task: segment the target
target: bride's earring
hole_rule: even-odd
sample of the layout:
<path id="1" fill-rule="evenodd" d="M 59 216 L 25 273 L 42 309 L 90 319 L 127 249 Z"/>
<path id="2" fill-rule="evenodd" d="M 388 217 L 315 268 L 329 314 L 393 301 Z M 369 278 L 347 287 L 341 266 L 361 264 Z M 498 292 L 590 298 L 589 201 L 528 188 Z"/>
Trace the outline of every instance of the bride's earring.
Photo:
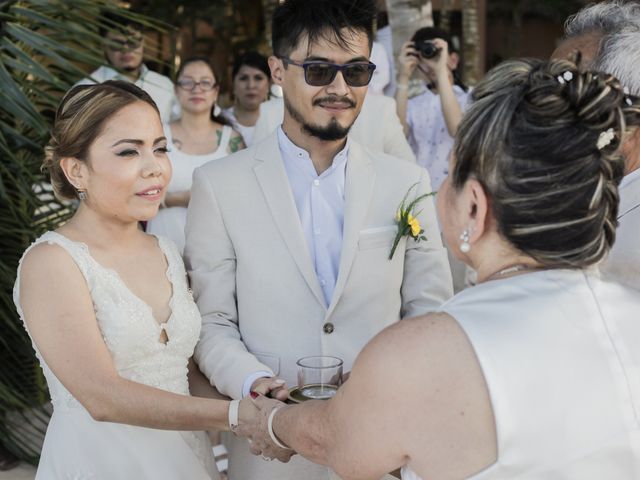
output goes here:
<path id="1" fill-rule="evenodd" d="M 467 229 L 466 228 L 460 236 L 461 244 L 460 243 L 460 248 L 461 252 L 466 253 L 470 252 L 471 246 L 469 242 L 470 236 L 469 230 Z"/>

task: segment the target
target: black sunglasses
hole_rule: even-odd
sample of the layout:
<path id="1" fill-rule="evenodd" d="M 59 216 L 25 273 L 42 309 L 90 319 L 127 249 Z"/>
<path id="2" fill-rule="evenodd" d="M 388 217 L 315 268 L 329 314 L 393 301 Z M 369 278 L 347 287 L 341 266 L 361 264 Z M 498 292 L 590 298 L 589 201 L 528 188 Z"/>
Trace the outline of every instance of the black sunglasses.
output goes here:
<path id="1" fill-rule="evenodd" d="M 331 84 L 339 71 L 342 72 L 343 77 L 347 85 L 354 87 L 363 87 L 370 83 L 376 65 L 370 62 L 361 62 L 345 64 L 336 64 L 328 62 L 315 61 L 300 63 L 286 57 L 280 57 L 285 64 L 295 65 L 304 69 L 305 82 L 311 86 L 325 86 Z"/>

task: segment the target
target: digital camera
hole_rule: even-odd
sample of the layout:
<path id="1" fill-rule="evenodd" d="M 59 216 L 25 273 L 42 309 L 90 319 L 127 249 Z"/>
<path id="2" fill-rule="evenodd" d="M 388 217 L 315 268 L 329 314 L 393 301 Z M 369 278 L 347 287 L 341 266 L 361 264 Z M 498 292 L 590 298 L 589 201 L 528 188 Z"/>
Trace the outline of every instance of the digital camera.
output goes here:
<path id="1" fill-rule="evenodd" d="M 434 58 L 438 56 L 441 50 L 436 44 L 430 41 L 425 41 L 421 42 L 414 43 L 416 49 L 422 57 L 426 59 L 430 59 Z"/>

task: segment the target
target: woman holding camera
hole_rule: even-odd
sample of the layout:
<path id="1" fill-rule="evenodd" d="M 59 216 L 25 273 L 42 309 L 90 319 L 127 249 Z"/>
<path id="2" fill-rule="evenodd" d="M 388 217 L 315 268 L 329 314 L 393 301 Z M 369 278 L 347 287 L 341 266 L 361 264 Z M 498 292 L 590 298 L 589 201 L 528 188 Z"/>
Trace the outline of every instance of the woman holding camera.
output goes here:
<path id="1" fill-rule="evenodd" d="M 427 27 L 417 30 L 411 40 L 403 45 L 400 57 L 396 96 L 398 116 L 403 124 L 405 132 L 419 164 L 427 169 L 430 174 L 432 189 L 438 189 L 448 173 L 448 156 L 453 145 L 453 139 L 469 96 L 468 90 L 461 82 L 457 72 L 459 57 L 453 46 L 450 35 L 442 29 Z M 408 97 L 408 81 L 417 68 L 428 84 L 425 92 L 410 99 Z"/>

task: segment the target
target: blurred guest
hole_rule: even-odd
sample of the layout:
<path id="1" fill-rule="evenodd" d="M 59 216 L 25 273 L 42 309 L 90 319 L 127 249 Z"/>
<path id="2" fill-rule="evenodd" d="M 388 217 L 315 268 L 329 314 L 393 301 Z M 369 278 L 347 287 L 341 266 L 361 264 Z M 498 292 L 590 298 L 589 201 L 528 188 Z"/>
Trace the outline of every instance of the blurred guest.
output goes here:
<path id="1" fill-rule="evenodd" d="M 260 114 L 260 105 L 269 98 L 270 72 L 267 59 L 257 52 L 246 52 L 235 61 L 232 72 L 234 105 L 223 112 L 233 126 L 242 136 L 244 143 L 248 146 L 252 145 L 255 126 Z"/>
<path id="2" fill-rule="evenodd" d="M 89 78 L 82 79 L 78 84 L 85 84 L 100 83 L 113 79 L 129 81 L 146 91 L 152 98 L 158 107 L 162 121 L 168 122 L 176 105 L 174 94 L 173 84 L 169 78 L 158 73 L 152 71 L 143 63 L 144 51 L 144 45 L 143 26 L 134 20 L 109 11 L 102 13 L 99 31 L 100 37 L 104 39 L 103 46 L 105 58 L 108 64 L 100 67 L 91 74 Z"/>
<path id="3" fill-rule="evenodd" d="M 448 300 L 436 313 L 395 323 L 371 341 L 358 357 L 349 379 L 332 399 L 290 406 L 253 394 L 263 413 L 258 423 L 246 424 L 238 433 L 252 436 L 252 452 L 286 460 L 293 451 L 275 447 L 276 441 L 319 463 L 328 464 L 344 479 L 373 479 L 402 466 L 404 480 L 437 479 L 530 479 L 631 480 L 639 478 L 640 353 L 640 295 L 616 282 L 602 281 L 592 267 L 605 257 L 615 239 L 618 190 L 624 163 L 618 152 L 628 122 L 637 125 L 640 120 L 628 107 L 622 87 L 614 77 L 598 72 L 582 72 L 570 61 L 510 60 L 490 72 L 473 93 L 474 101 L 459 127 L 450 172 L 437 197 L 445 238 L 458 257 L 477 269 L 479 284 Z M 250 435 L 258 427 L 262 434 Z"/>
<path id="4" fill-rule="evenodd" d="M 615 75 L 631 95 L 640 96 L 640 5 L 636 2 L 623 3 L 616 1 L 605 1 L 585 8 L 569 19 L 565 28 L 565 37 L 552 56 L 562 58 L 580 51 L 584 66 Z M 604 274 L 629 286 L 640 289 L 640 250 L 637 245 L 640 234 L 640 128 L 624 142 L 622 149 L 625 159 L 625 176 L 620 185 L 620 206 L 618 214 L 619 227 L 616 241 L 607 260 L 601 268 Z"/>
<path id="5" fill-rule="evenodd" d="M 373 41 L 371 52 L 371 57 L 370 59 L 376 66 L 372 79 L 369 85 L 368 94 L 380 95 L 384 95 L 384 90 L 390 82 L 390 63 L 383 45 L 376 41 Z"/>
<path id="6" fill-rule="evenodd" d="M 157 216 L 148 222 L 146 231 L 168 237 L 177 245 L 181 254 L 184 249 L 184 232 L 187 208 L 191 195 L 192 174 L 196 168 L 210 161 L 224 157 L 245 147 L 241 135 L 232 129 L 228 120 L 220 114 L 220 110 L 216 103 L 219 90 L 218 78 L 206 57 L 192 57 L 184 61 L 178 71 L 175 92 L 181 108 L 181 118 L 164 126 L 173 174 L 160 210 Z"/>
<path id="7" fill-rule="evenodd" d="M 448 174 L 448 157 L 454 142 L 454 137 L 469 97 L 468 89 L 462 83 L 457 71 L 459 58 L 449 34 L 441 29 L 427 27 L 417 30 L 411 40 L 403 45 L 400 56 L 396 95 L 398 114 L 419 164 L 427 169 L 430 175 L 432 188 L 437 190 Z M 408 81 L 416 69 L 420 72 L 427 83 L 427 91 L 408 100 Z"/>

